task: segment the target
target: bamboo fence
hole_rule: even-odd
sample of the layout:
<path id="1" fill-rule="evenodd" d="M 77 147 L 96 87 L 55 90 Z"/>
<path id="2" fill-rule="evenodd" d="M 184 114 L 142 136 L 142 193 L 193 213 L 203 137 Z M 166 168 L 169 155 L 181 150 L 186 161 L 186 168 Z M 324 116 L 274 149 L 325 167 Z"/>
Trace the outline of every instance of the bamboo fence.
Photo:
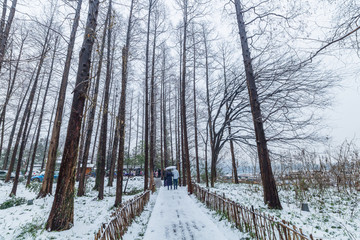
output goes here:
<path id="1" fill-rule="evenodd" d="M 110 216 L 114 217 L 107 225 L 103 224 L 99 230 L 95 235 L 95 240 L 110 240 L 121 239 L 124 234 L 134 218 L 142 213 L 143 210 L 150 198 L 150 189 L 144 192 L 127 201 L 114 211 L 114 213 Z"/>
<path id="2" fill-rule="evenodd" d="M 222 196 L 212 192 L 195 184 L 193 184 L 194 193 L 201 202 L 205 203 L 207 207 L 212 209 L 224 215 L 229 221 L 234 222 L 236 227 L 243 232 L 249 232 L 252 237 L 256 239 L 269 240 L 275 240 L 279 239 L 284 240 L 312 240 L 314 239 L 312 235 L 308 236 L 303 233 L 301 229 L 283 220 L 278 220 L 271 216 L 260 212 L 251 207 L 251 209 L 241 205 L 225 197 L 225 194 Z"/>

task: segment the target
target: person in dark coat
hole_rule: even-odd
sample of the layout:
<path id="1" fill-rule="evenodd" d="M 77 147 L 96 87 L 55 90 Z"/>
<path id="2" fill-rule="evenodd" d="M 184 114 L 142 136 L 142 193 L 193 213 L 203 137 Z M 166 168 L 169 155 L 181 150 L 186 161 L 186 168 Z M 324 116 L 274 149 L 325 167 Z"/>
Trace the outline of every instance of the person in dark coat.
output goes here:
<path id="1" fill-rule="evenodd" d="M 165 174 L 166 178 L 165 176 L 166 182 L 166 184 L 168 188 L 168 191 L 170 186 L 172 190 L 172 179 L 173 175 L 171 171 L 166 171 L 166 176 Z"/>

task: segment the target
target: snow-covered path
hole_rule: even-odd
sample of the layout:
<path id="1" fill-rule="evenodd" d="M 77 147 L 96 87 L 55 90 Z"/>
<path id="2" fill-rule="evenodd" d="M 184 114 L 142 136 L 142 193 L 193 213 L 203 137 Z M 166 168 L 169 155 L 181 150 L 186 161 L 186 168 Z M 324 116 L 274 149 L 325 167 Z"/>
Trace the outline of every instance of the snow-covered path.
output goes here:
<path id="1" fill-rule="evenodd" d="M 169 240 L 179 240 L 216 239 L 222 240 L 229 239 L 241 239 L 242 234 L 239 232 L 235 237 L 233 233 L 229 238 L 229 231 L 217 226 L 211 216 L 202 211 L 192 198 L 188 196 L 187 191 L 185 187 L 180 187 L 176 190 L 168 190 L 164 187 L 161 187 L 153 210 L 145 233 L 144 240 L 164 239 Z"/>

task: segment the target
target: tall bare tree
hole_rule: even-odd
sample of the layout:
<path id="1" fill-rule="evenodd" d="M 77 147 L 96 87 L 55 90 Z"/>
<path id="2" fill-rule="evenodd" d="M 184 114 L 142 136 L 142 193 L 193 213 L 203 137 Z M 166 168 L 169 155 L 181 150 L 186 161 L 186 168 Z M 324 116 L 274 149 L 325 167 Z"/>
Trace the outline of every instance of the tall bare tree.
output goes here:
<path id="1" fill-rule="evenodd" d="M 11 148 L 13 142 L 16 129 L 20 115 L 28 93 L 31 88 L 31 84 L 28 84 L 28 86 L 25 93 L 22 97 L 18 106 L 14 121 L 14 122 L 9 138 L 7 150 L 5 154 L 4 160 L 4 164 L 3 168 L 5 169 L 7 168 L 7 164 L 10 156 L 10 153 L 13 152 Z M 10 165 L 8 169 L 8 171 L 12 171 L 14 166 L 14 162 L 12 161 L 10 161 Z M 33 81 L 36 71 L 37 67 L 33 70 L 32 75 L 30 78 L 30 81 Z"/>
<path id="2" fill-rule="evenodd" d="M 98 199 L 103 199 L 104 191 L 105 168 L 106 160 L 107 133 L 108 123 L 109 96 L 109 92 L 111 76 L 111 68 L 110 70 L 111 62 L 111 41 L 112 25 L 111 18 L 112 4 L 112 0 L 109 0 L 108 14 L 107 18 L 109 19 L 107 29 L 108 32 L 107 37 L 107 60 L 106 73 L 104 93 L 104 97 L 103 110 L 101 126 L 100 133 L 99 141 L 99 145 L 97 157 L 97 168 L 96 181 L 99 187 L 98 188 L 99 193 L 98 195 Z"/>
<path id="3" fill-rule="evenodd" d="M 149 174 L 149 124 L 149 89 L 148 85 L 149 73 L 149 55 L 150 35 L 151 17 L 152 11 L 158 0 L 149 0 L 148 6 L 147 27 L 146 47 L 145 52 L 145 94 L 144 92 L 145 98 L 145 112 L 144 139 L 145 137 L 144 146 L 145 158 L 144 171 L 144 192 L 149 186 L 148 182 Z"/>
<path id="4" fill-rule="evenodd" d="M 275 179 L 273 175 L 269 153 L 267 146 L 267 141 L 265 135 L 262 118 L 260 105 L 255 79 L 250 52 L 248 44 L 248 40 L 243 15 L 243 10 L 241 5 L 240 0 L 235 0 L 235 4 L 238 28 L 241 41 L 243 60 L 246 74 L 246 78 L 249 94 L 249 98 L 253 120 L 256 138 L 256 143 L 258 152 L 259 162 L 264 193 L 264 202 L 271 208 L 282 209 L 276 186 Z"/>
<path id="5" fill-rule="evenodd" d="M 56 57 L 56 53 L 58 45 L 59 37 L 56 37 L 54 45 L 52 59 L 50 67 L 50 71 L 48 76 L 48 80 L 45 89 L 45 91 L 39 117 L 38 127 L 35 140 L 33 152 L 31 158 L 30 168 L 28 172 L 28 176 L 26 184 L 28 186 L 30 183 L 31 178 L 35 159 L 37 151 L 40 135 L 43 118 L 44 111 L 47 97 L 50 84 L 52 78 L 52 74 L 54 65 L 54 62 Z"/>
<path id="6" fill-rule="evenodd" d="M 2 106 L 0 117 L 0 125 L 2 124 L 4 125 L 6 110 L 14 89 L 14 85 L 16 81 L 19 68 L 19 65 L 23 51 L 24 44 L 28 34 L 26 33 L 24 37 L 22 38 L 18 57 L 17 59 L 15 68 L 11 81 L 9 80 L 8 88 L 6 93 L 6 97 L 4 102 Z M 4 126 L 2 129 L 1 135 L 0 152 L 0 156 L 1 156 L 3 145 Z M 5 170 L 7 166 L 7 158 L 5 158 L 3 166 L 4 171 Z M 16 120 L 15 122 L 15 127 L 16 125 Z"/>
<path id="7" fill-rule="evenodd" d="M 161 94 L 162 102 L 162 115 L 163 143 L 163 147 L 164 165 L 162 168 L 162 173 L 164 167 L 166 168 L 169 164 L 168 144 L 168 140 L 167 135 L 168 134 L 167 130 L 167 126 L 166 121 L 167 123 L 166 110 L 166 96 L 165 79 L 167 78 L 166 73 L 166 65 L 167 57 L 166 59 L 167 49 L 163 44 L 162 49 L 162 61 L 161 78 L 162 90 Z"/>
<path id="8" fill-rule="evenodd" d="M 183 18 L 183 40 L 182 45 L 183 43 L 182 62 L 182 68 L 181 91 L 181 107 L 182 123 L 183 145 L 184 158 L 186 166 L 187 179 L 188 192 L 192 195 L 192 185 L 191 179 L 190 160 L 189 150 L 188 137 L 187 120 L 186 107 L 186 83 L 187 69 L 186 65 L 187 57 L 187 42 L 188 26 L 189 22 L 188 17 L 189 17 L 188 12 L 188 0 L 183 0 L 182 4 Z"/>
<path id="9" fill-rule="evenodd" d="M 119 206 L 122 202 L 122 193 L 123 189 L 122 185 L 123 181 L 123 169 L 124 159 L 125 151 L 124 153 L 125 143 L 125 124 L 126 102 L 126 93 L 128 77 L 128 60 L 131 36 L 133 11 L 134 5 L 135 0 L 131 1 L 130 11 L 127 29 L 126 39 L 126 43 L 122 51 L 122 77 L 121 92 L 119 108 L 118 116 L 118 120 L 119 126 L 116 128 L 119 132 L 119 150 L 118 154 L 117 175 L 117 186 L 116 191 L 115 206 Z"/>
<path id="10" fill-rule="evenodd" d="M 53 178 L 55 169 L 56 158 L 59 142 L 60 132 L 62 120 L 62 116 L 64 111 L 65 98 L 71 63 L 72 56 L 75 43 L 77 29 L 79 23 L 82 0 L 78 0 L 77 6 L 70 36 L 69 46 L 68 44 L 66 59 L 60 87 L 60 91 L 58 97 L 56 111 L 52 133 L 49 147 L 48 156 L 44 178 L 41 188 L 38 195 L 38 199 L 44 197 L 52 193 Z"/>
<path id="11" fill-rule="evenodd" d="M 49 49 L 50 39 L 50 31 L 53 21 L 54 14 L 51 18 L 50 23 L 47 29 L 44 42 L 42 45 L 41 55 L 38 66 L 37 71 L 27 104 L 24 111 L 24 115 L 20 125 L 20 130 L 19 130 L 14 149 L 11 162 L 15 161 L 17 147 L 20 143 L 19 153 L 16 171 L 15 177 L 12 190 L 9 196 L 16 195 L 17 188 L 19 177 L 22 160 L 25 147 L 26 143 L 26 139 L 27 129 L 29 126 L 30 114 L 33 103 L 34 97 L 35 97 L 35 93 L 38 87 L 38 82 L 44 61 L 47 53 Z M 7 182 L 10 178 L 11 171 L 8 171 L 6 178 Z M 21 135 L 21 129 L 23 129 L 22 136 Z M 19 142 L 21 137 L 21 143 Z"/>
<path id="12" fill-rule="evenodd" d="M 193 91 L 194 111 L 194 131 L 195 151 L 196 169 L 197 179 L 197 183 L 200 183 L 200 173 L 199 162 L 198 143 L 198 132 L 197 115 L 196 86 L 196 71 L 197 65 L 196 67 L 197 49 L 197 43 L 195 30 L 194 23 L 192 25 L 192 35 L 193 55 Z"/>
<path id="13" fill-rule="evenodd" d="M 51 211 L 45 227 L 47 230 L 54 231 L 59 231 L 68 229 L 72 227 L 74 223 L 74 191 L 76 164 L 82 119 L 82 117 L 87 90 L 89 83 L 89 76 L 92 50 L 96 35 L 97 18 L 99 9 L 99 0 L 90 0 L 89 3 L 88 17 L 87 19 L 85 33 L 80 54 L 77 75 L 68 127 L 62 160 L 59 173 L 58 182 Z"/>

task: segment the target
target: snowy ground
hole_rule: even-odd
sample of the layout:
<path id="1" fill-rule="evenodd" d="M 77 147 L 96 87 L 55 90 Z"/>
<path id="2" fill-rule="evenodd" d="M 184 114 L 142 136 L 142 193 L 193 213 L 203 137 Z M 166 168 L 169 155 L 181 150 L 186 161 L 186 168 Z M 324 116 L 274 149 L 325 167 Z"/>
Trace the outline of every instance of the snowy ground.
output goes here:
<path id="1" fill-rule="evenodd" d="M 279 196 L 282 203 L 283 210 L 270 210 L 264 205 L 263 201 L 262 186 L 258 185 L 219 183 L 211 190 L 221 194 L 225 193 L 226 197 L 247 206 L 253 205 L 255 209 L 257 209 L 284 220 L 288 221 L 298 227 L 303 229 L 304 233 L 308 234 L 312 233 L 315 238 L 345 240 L 351 240 L 360 239 L 360 218 L 359 192 L 345 193 L 340 193 L 334 189 L 327 189 L 321 193 L 317 190 L 311 190 L 304 192 L 295 191 L 293 187 L 286 187 L 289 189 L 279 188 Z M 308 203 L 311 212 L 300 211 L 302 201 Z"/>
<path id="2" fill-rule="evenodd" d="M 75 197 L 74 227 L 69 230 L 60 232 L 47 232 L 44 228 L 47 219 L 53 202 L 53 195 L 42 199 L 35 199 L 38 193 L 38 189 L 32 190 L 26 189 L 24 183 L 19 184 L 17 192 L 17 197 L 21 197 L 27 200 L 34 199 L 34 204 L 30 205 L 24 204 L 0 210 L 0 240 L 17 239 L 94 239 L 94 233 L 100 228 L 101 224 L 109 222 L 115 198 L 116 187 L 105 187 L 104 200 L 100 201 L 96 200 L 97 196 L 97 192 L 91 190 L 94 184 L 94 178 L 89 178 L 87 193 L 85 197 Z M 143 188 L 143 177 L 136 177 L 129 180 L 127 192 L 135 193 Z M 12 188 L 12 183 L 5 183 L 0 180 L 0 205 L 7 200 Z M 132 197 L 135 195 L 123 195 L 123 202 Z M 41 184 L 33 185 L 34 188 L 38 188 Z M 54 183 L 54 191 L 56 186 Z M 108 184 L 105 181 L 105 186 Z"/>
<path id="3" fill-rule="evenodd" d="M 193 196 L 188 196 L 186 188 L 184 187 L 177 190 L 168 190 L 163 187 L 159 189 L 158 196 L 153 196 L 157 201 L 150 200 L 149 209 L 145 209 L 144 213 L 140 217 L 136 218 L 133 224 L 128 230 L 127 234 L 124 236 L 124 240 L 135 240 L 142 239 L 146 240 L 161 239 L 173 240 L 184 239 L 194 240 L 201 239 L 211 239 L 232 240 L 245 239 L 249 235 L 240 232 L 235 228 L 226 220 L 214 212 L 207 209 Z M 152 212 L 150 212 L 153 205 L 154 205 Z"/>
<path id="4" fill-rule="evenodd" d="M 360 209 L 358 201 L 359 192 L 345 193 L 340 193 L 334 189 L 328 189 L 320 193 L 317 189 L 304 192 L 295 191 L 291 186 L 286 190 L 280 187 L 279 194 L 282 202 L 283 210 L 270 210 L 263 204 L 262 187 L 258 185 L 219 183 L 210 191 L 215 191 L 246 206 L 251 206 L 278 218 L 286 220 L 303 229 L 304 233 L 308 234 L 312 233 L 314 238 L 331 239 L 360 239 Z M 150 201 L 141 216 L 137 217 L 124 236 L 124 240 L 181 239 L 249 239 L 247 234 L 241 233 L 222 216 L 208 209 L 193 196 L 188 196 L 185 187 L 177 190 L 169 190 L 159 187 L 157 192 L 151 195 Z M 50 211 L 53 200 L 52 196 L 42 199 L 35 199 L 40 185 L 32 184 L 33 190 L 26 189 L 23 182 L 18 186 L 17 197 L 35 201 L 33 205 L 24 204 L 0 210 L 0 240 L 21 239 L 93 239 L 95 233 L 103 223 L 109 222 L 115 198 L 115 187 L 106 187 L 104 200 L 100 201 L 96 200 L 97 192 L 91 190 L 94 179 L 90 178 L 86 197 L 75 197 L 75 208 L 74 227 L 69 230 L 60 232 L 48 232 L 43 229 Z M 143 188 L 143 178 L 134 178 L 129 180 L 127 192 L 134 194 Z M 10 198 L 8 197 L 13 184 L 0 181 L 0 205 Z M 310 208 L 310 212 L 299 211 L 301 202 L 307 202 Z M 124 195 L 124 201 L 135 196 L 133 195 Z"/>

